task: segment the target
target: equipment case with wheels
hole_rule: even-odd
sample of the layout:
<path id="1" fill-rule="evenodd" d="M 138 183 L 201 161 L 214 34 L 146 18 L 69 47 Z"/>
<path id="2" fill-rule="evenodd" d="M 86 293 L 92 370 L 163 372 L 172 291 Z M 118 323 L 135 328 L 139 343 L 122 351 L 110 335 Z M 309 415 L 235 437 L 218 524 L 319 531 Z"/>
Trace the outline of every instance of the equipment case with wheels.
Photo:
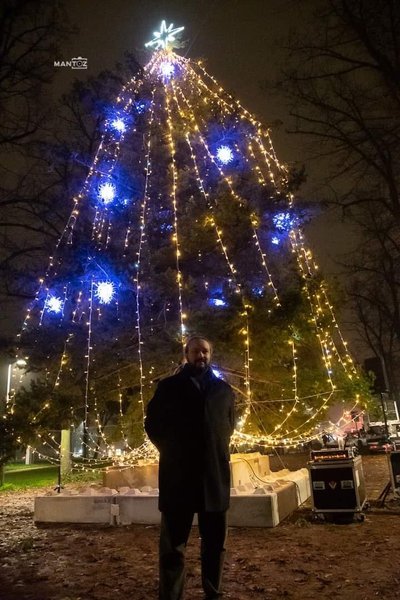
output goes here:
<path id="1" fill-rule="evenodd" d="M 312 461 L 308 463 L 310 481 L 312 504 L 312 508 L 315 513 L 329 514 L 340 513 L 356 513 L 362 511 L 366 500 L 365 484 L 361 458 L 362 457 L 358 456 L 353 458 L 341 458 L 332 460 Z"/>
<path id="2" fill-rule="evenodd" d="M 393 491 L 396 495 L 400 495 L 400 451 L 393 451 L 388 454 L 389 469 L 390 473 L 392 487 Z"/>

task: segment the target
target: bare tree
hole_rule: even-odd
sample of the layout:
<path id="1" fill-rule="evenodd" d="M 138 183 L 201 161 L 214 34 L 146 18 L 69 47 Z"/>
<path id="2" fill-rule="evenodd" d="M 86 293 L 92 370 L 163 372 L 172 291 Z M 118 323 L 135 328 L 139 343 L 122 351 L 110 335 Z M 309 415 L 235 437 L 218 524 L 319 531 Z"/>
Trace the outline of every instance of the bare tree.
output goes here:
<path id="1" fill-rule="evenodd" d="M 398 225 L 392 218 L 373 207 L 364 207 L 362 214 L 363 220 L 358 222 L 363 228 L 363 239 L 346 270 L 350 277 L 347 290 L 355 316 L 354 323 L 359 336 L 366 341 L 368 346 L 373 353 L 384 365 L 389 386 L 394 395 L 398 398 L 399 388 L 399 379 L 397 375 L 399 366 L 400 338 L 400 284 L 398 263 L 400 258 L 400 239 L 398 235 Z"/>
<path id="2" fill-rule="evenodd" d="M 123 79 L 131 76 L 139 67 L 133 56 L 127 56 L 123 65 L 118 65 L 115 74 L 103 73 L 87 81 L 76 81 L 70 93 L 55 101 L 48 101 L 50 88 L 55 72 L 53 61 L 60 53 L 60 46 L 65 38 L 73 34 L 75 30 L 69 24 L 61 2 L 50 0 L 5 0 L 0 7 L 0 251 L 0 301 L 14 304 L 19 298 L 22 303 L 33 296 L 38 276 L 43 274 L 48 257 L 52 252 L 70 211 L 72 198 L 88 169 L 101 133 L 100 125 L 105 116 L 103 109 L 107 102 L 112 103 L 120 89 Z"/>
<path id="3" fill-rule="evenodd" d="M 357 252 L 348 260 L 347 271 L 350 276 L 348 291 L 364 341 L 375 355 L 384 358 L 393 391 L 399 388 L 395 368 L 400 347 L 400 269 L 399 260 L 400 238 L 400 4 L 395 0 L 319 0 L 311 3 L 316 9 L 308 32 L 302 31 L 290 39 L 288 65 L 280 87 L 290 100 L 294 123 L 293 132 L 311 140 L 311 158 L 319 159 L 319 167 L 324 173 L 324 201 L 333 203 L 340 207 L 345 218 L 354 223 L 361 240 Z"/>
<path id="4" fill-rule="evenodd" d="M 400 206 L 398 189 L 400 114 L 400 7 L 396 0 L 378 0 L 372 3 L 368 0 L 320 0 L 311 31 L 291 40 L 289 64 L 281 86 L 291 100 L 291 112 L 295 120 L 294 133 L 309 136 L 313 144 L 314 156 L 327 158 L 323 166 L 328 170 L 326 181 L 340 191 L 340 203 L 345 208 L 371 202 L 378 203 L 398 219 L 400 215 Z"/>
<path id="5" fill-rule="evenodd" d="M 54 74 L 53 57 L 57 55 L 59 44 L 73 32 L 64 13 L 62 2 L 49 0 L 4 0 L 0 7 L 0 270 L 2 285 L 0 292 L 3 298 L 7 295 L 27 297 L 31 294 L 29 271 L 33 275 L 43 256 L 43 247 L 57 236 L 60 215 L 52 193 L 55 183 L 47 169 L 43 170 L 43 162 L 36 158 L 35 147 L 48 136 L 49 125 L 56 110 L 46 100 Z"/>

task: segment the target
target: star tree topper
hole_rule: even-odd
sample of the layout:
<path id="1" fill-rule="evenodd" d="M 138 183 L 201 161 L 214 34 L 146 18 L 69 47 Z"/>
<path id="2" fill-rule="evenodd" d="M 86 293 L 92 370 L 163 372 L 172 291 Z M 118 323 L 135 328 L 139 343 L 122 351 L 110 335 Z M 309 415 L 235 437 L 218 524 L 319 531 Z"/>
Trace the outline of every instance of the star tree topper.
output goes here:
<path id="1" fill-rule="evenodd" d="M 174 28 L 173 23 L 172 23 L 167 27 L 165 19 L 161 23 L 160 31 L 153 32 L 154 38 L 150 41 L 145 44 L 145 47 L 154 47 L 158 50 L 159 49 L 169 50 L 178 45 L 179 44 L 175 44 L 176 36 L 181 33 L 185 29 L 182 27 Z"/>

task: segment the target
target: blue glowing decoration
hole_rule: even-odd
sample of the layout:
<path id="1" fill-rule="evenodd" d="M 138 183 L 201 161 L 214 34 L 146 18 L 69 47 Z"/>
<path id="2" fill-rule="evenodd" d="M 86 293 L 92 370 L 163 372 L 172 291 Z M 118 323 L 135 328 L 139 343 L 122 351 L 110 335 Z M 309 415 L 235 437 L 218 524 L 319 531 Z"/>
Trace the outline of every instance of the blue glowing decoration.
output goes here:
<path id="1" fill-rule="evenodd" d="M 106 204 L 112 203 L 116 196 L 116 190 L 115 185 L 110 182 L 106 182 L 99 185 L 98 192 L 99 198 Z"/>
<path id="2" fill-rule="evenodd" d="M 46 299 L 45 306 L 45 310 L 46 308 L 48 312 L 52 313 L 57 314 L 61 313 L 63 308 L 63 302 L 61 298 L 51 295 Z"/>
<path id="3" fill-rule="evenodd" d="M 257 296 L 263 296 L 264 292 L 264 288 L 262 287 L 257 287 L 257 286 L 252 288 L 252 292 Z"/>
<path id="4" fill-rule="evenodd" d="M 111 127 L 116 131 L 121 134 L 123 134 L 126 130 L 126 125 L 125 121 L 120 117 L 118 117 L 111 121 Z"/>
<path id="5" fill-rule="evenodd" d="M 167 80 L 172 78 L 175 73 L 175 66 L 172 62 L 165 60 L 167 61 L 162 61 L 159 68 L 159 71 L 163 78 Z"/>
<path id="6" fill-rule="evenodd" d="M 135 201 L 141 197 L 142 191 L 139 182 L 139 175 L 130 169 L 130 171 L 122 165 L 118 164 L 114 165 L 110 164 L 110 158 L 106 156 L 96 164 L 96 174 L 93 179 L 92 188 L 92 198 L 99 208 L 106 211 L 114 209 L 117 211 L 124 208 L 132 205 Z"/>
<path id="7" fill-rule="evenodd" d="M 161 223 L 159 227 L 162 232 L 169 232 L 173 230 L 174 228 L 175 227 L 171 224 L 167 223 Z"/>
<path id="8" fill-rule="evenodd" d="M 278 246 L 280 243 L 280 239 L 276 236 L 274 236 L 273 238 L 272 236 L 271 243 L 274 245 Z"/>
<path id="9" fill-rule="evenodd" d="M 115 295 L 115 287 L 113 282 L 109 281 L 102 281 L 97 284 L 95 294 L 101 304 L 109 304 Z"/>
<path id="10" fill-rule="evenodd" d="M 142 114 L 147 110 L 147 106 L 145 102 L 141 101 L 137 101 L 139 102 L 135 102 L 134 107 L 136 111 L 138 114 Z"/>
<path id="11" fill-rule="evenodd" d="M 222 375 L 221 371 L 214 367 L 212 367 L 212 371 L 215 376 L 222 379 L 223 378 Z"/>
<path id="12" fill-rule="evenodd" d="M 272 219 L 275 226 L 278 231 L 282 231 L 289 232 L 293 227 L 293 225 L 294 221 L 289 212 L 283 212 L 281 213 L 277 213 Z"/>
<path id="13" fill-rule="evenodd" d="M 105 130 L 107 131 L 117 139 L 119 138 L 129 129 L 133 122 L 133 117 L 131 113 L 124 110 L 121 106 L 111 105 L 106 105 L 104 108 L 105 123 L 104 121 Z"/>
<path id="14" fill-rule="evenodd" d="M 217 159 L 223 164 L 228 164 L 233 161 L 234 156 L 232 151 L 230 147 L 225 145 L 222 145 L 218 147 L 217 152 Z"/>
<path id="15" fill-rule="evenodd" d="M 227 302 L 224 300 L 220 298 L 210 298 L 209 303 L 210 304 L 213 306 L 218 307 L 225 307 L 227 306 Z"/>

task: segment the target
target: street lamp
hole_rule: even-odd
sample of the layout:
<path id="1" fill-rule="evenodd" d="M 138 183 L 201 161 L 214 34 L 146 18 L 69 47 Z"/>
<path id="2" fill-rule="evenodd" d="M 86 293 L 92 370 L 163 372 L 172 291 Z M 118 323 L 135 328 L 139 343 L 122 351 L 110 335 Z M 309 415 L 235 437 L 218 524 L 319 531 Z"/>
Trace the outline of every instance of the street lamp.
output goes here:
<path id="1" fill-rule="evenodd" d="M 10 395 L 11 389 L 12 380 L 14 364 L 18 369 L 23 369 L 27 364 L 27 362 L 25 358 L 19 358 L 13 363 L 9 363 L 8 366 L 7 377 L 6 400 L 6 406 L 8 406 L 11 399 Z"/>
<path id="2" fill-rule="evenodd" d="M 14 362 L 8 364 L 7 382 L 6 395 L 6 408 L 8 408 L 11 401 L 11 395 L 12 387 L 12 382 L 14 365 L 19 370 L 23 369 L 27 366 L 27 362 L 26 358 L 21 357 Z M 30 446 L 28 445 L 26 449 L 25 458 L 25 464 L 29 465 L 32 461 L 32 455 Z"/>

